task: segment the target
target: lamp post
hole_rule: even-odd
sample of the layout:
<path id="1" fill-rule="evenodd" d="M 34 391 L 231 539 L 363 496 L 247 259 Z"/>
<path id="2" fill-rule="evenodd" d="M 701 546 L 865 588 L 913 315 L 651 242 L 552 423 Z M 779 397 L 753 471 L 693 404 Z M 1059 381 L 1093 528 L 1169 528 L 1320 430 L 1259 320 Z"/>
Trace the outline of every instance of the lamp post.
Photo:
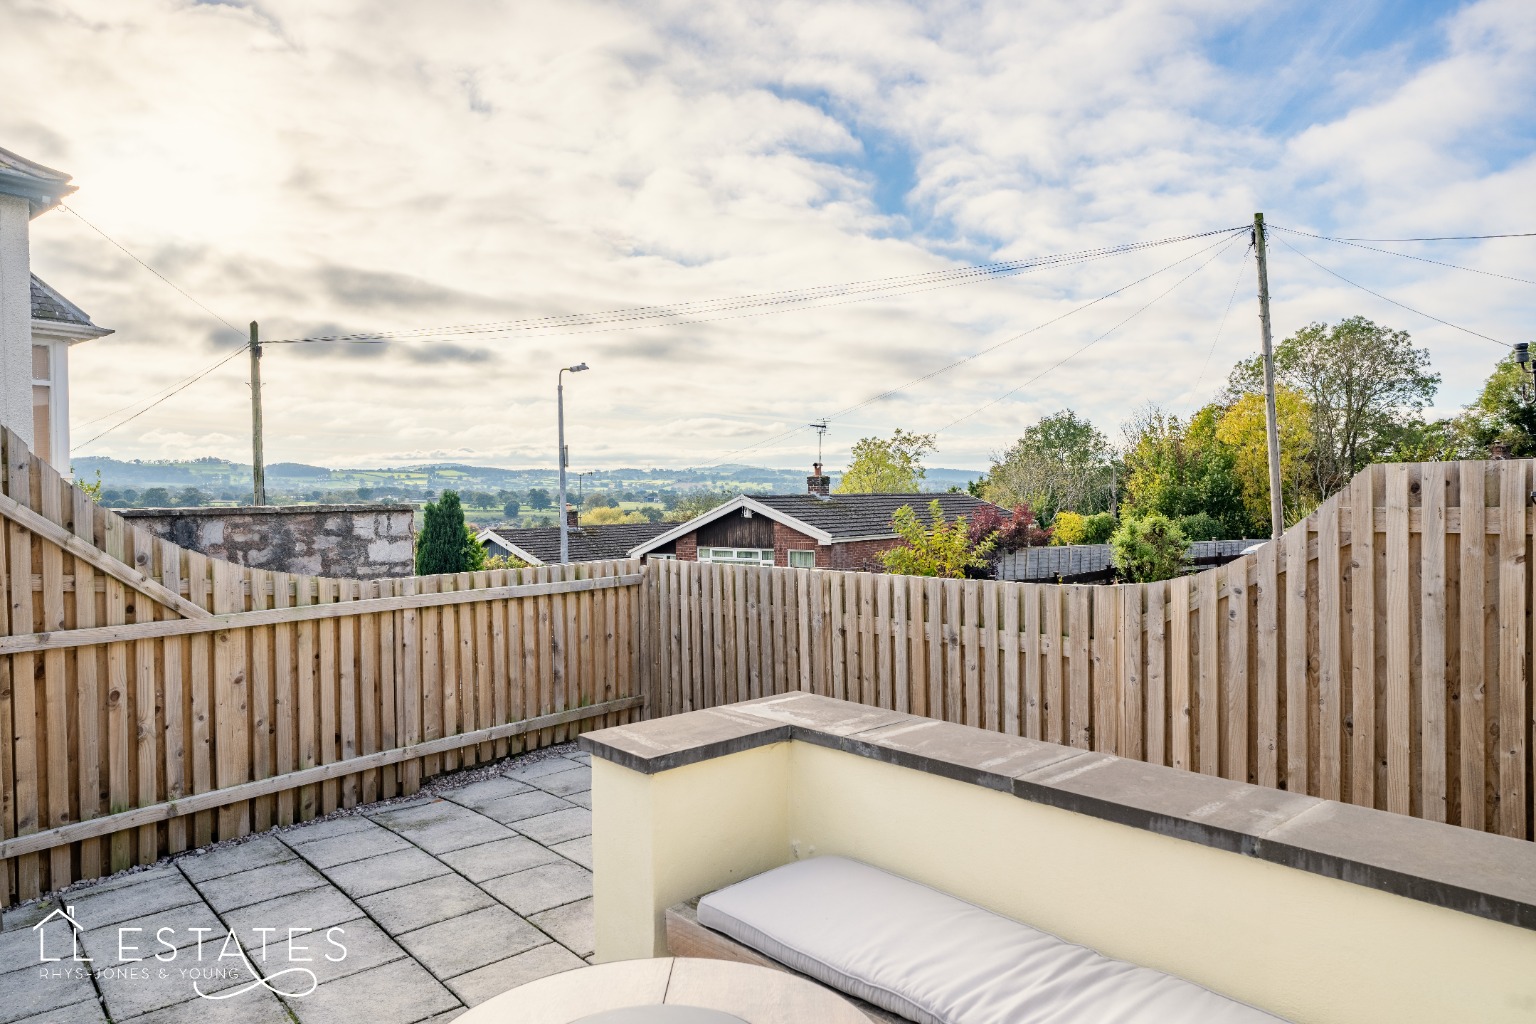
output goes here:
<path id="1" fill-rule="evenodd" d="M 1536 364 L 1533 365 L 1529 342 L 1517 342 L 1513 347 L 1516 364 L 1522 372 L 1521 397 L 1529 404 L 1533 399 L 1532 381 L 1536 376 Z"/>
<path id="2" fill-rule="evenodd" d="M 568 539 L 569 533 L 566 503 L 566 472 L 568 457 L 564 436 L 563 395 L 563 373 L 568 372 L 581 372 L 590 368 L 583 362 L 572 366 L 561 368 L 557 375 L 557 406 L 559 482 L 558 510 L 560 537 L 560 561 L 562 565 L 569 561 L 568 550 Z"/>

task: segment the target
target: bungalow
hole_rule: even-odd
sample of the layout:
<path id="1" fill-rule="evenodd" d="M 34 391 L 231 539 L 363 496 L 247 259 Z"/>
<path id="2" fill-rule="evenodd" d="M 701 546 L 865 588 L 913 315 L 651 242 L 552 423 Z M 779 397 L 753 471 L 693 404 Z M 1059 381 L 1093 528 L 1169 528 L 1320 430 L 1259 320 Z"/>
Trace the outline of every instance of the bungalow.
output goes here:
<path id="1" fill-rule="evenodd" d="M 804 494 L 742 495 L 684 523 L 678 524 L 631 548 L 629 556 L 740 564 L 857 570 L 872 568 L 879 553 L 897 545 L 900 539 L 893 529 L 893 516 L 901 506 L 911 506 L 926 517 L 930 504 L 936 499 L 946 520 L 973 516 L 979 508 L 990 504 L 967 493 L 913 493 L 829 494 L 829 480 L 817 465 Z"/>
<path id="2" fill-rule="evenodd" d="M 571 562 L 615 560 L 629 558 L 631 549 L 670 529 L 672 524 L 658 523 L 579 525 L 573 523 L 568 532 L 568 549 Z M 475 536 L 489 554 L 512 557 L 534 566 L 560 563 L 560 532 L 558 527 L 513 528 L 491 527 L 482 530 Z"/>
<path id="3" fill-rule="evenodd" d="M 0 423 L 16 431 L 36 455 L 52 464 L 63 473 L 69 473 L 68 353 L 72 345 L 112 333 L 93 324 L 86 314 L 30 272 L 30 221 L 56 206 L 75 189 L 67 175 L 0 148 L 0 383 Z"/>

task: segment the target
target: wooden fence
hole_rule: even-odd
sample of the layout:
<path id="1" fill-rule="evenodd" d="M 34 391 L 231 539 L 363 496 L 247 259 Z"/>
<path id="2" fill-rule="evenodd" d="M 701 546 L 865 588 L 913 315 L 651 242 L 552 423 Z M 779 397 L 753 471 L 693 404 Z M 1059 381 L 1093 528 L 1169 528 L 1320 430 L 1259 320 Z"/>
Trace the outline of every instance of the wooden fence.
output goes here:
<path id="1" fill-rule="evenodd" d="M 174 547 L 95 504 L 4 431 L 0 504 L 0 862 L 0 905 L 199 845 L 323 814 L 339 807 L 414 792 L 423 777 L 566 738 L 583 728 L 620 723 L 637 714 L 639 563 L 634 561 L 370 581 L 328 579 L 247 569 Z"/>
<path id="2" fill-rule="evenodd" d="M 999 579 L 1020 582 L 1055 582 L 1076 577 L 1093 577 L 1102 574 L 1107 579 L 1112 573 L 1112 550 L 1109 544 L 1032 547 L 1002 554 L 997 561 L 995 576 Z M 1191 563 L 1197 566 L 1218 564 L 1229 561 L 1262 540 L 1234 540 L 1197 541 L 1190 544 L 1187 554 Z"/>
<path id="3" fill-rule="evenodd" d="M 816 570 L 770 569 L 665 561 L 648 565 L 644 614 L 652 644 L 645 653 L 645 689 L 660 715 L 798 689 L 1530 839 L 1532 835 L 1531 461 L 1394 464 L 1371 467 L 1280 540 L 1222 567 L 1150 585 L 1100 586 L 957 581 Z"/>

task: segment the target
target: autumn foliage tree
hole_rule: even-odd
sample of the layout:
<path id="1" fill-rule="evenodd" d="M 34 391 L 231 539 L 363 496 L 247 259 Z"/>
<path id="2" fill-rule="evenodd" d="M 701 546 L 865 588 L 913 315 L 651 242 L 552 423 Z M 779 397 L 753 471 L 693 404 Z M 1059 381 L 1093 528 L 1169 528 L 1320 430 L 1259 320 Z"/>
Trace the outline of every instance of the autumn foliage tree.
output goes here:
<path id="1" fill-rule="evenodd" d="M 972 541 L 970 524 L 963 515 L 951 521 L 946 520 L 939 501 L 930 504 L 928 525 L 910 505 L 902 505 L 894 514 L 893 527 L 903 543 L 881 553 L 880 560 L 888 572 L 904 575 L 954 578 L 964 578 L 970 571 L 984 569 L 997 541 L 990 537 L 978 543 Z"/>

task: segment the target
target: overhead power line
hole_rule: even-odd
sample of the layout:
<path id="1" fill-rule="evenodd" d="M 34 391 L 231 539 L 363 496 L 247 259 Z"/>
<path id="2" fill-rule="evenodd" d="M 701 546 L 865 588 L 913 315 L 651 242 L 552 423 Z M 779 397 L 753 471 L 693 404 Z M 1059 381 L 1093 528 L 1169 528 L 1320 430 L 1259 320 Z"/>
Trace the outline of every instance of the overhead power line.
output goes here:
<path id="1" fill-rule="evenodd" d="M 74 216 L 145 269 L 199 308 L 229 329 L 238 333 L 242 332 L 228 321 L 139 257 L 95 224 L 66 204 L 60 203 L 59 206 Z"/>
<path id="2" fill-rule="evenodd" d="M 1343 237 L 1338 240 L 1354 242 L 1399 243 L 1443 241 L 1463 241 L 1514 238 L 1536 237 L 1536 232 L 1450 236 L 1436 236 L 1401 238 L 1381 238 Z"/>
<path id="3" fill-rule="evenodd" d="M 86 441 L 74 446 L 73 450 L 78 451 L 154 408 L 189 387 L 226 363 L 245 352 L 250 346 L 246 344 L 224 356 L 198 373 L 186 379 L 163 396 L 129 416 L 107 428 Z"/>
<path id="4" fill-rule="evenodd" d="M 1283 238 L 1277 237 L 1275 240 L 1316 267 L 1341 281 L 1391 304 L 1414 314 L 1482 339 L 1510 348 L 1512 344 L 1433 315 L 1400 302 L 1347 278 L 1297 249 Z"/>
<path id="5" fill-rule="evenodd" d="M 1027 330 L 1020 332 L 992 345 L 969 354 L 896 387 L 883 391 L 827 417 L 828 420 L 836 420 L 876 402 L 884 400 L 1055 324 L 1067 318 L 1092 307 L 1216 248 L 1222 248 L 1248 228 L 1226 229 L 1217 242 L 1182 257 L 1152 272 Z M 754 451 L 792 437 L 809 428 L 805 426 L 798 426 L 730 452 L 691 468 L 708 468 L 750 451 Z M 1185 238 L 1208 237 L 1209 232 L 1198 236 L 1190 235 Z"/>
<path id="6" fill-rule="evenodd" d="M 1221 255 L 1240 235 L 1234 234 L 1221 249 L 1166 289 L 1109 329 L 1021 384 L 986 402 L 940 428 L 934 433 L 942 433 L 1011 396 L 1031 385 L 1111 335 L 1193 277 Z"/>
<path id="7" fill-rule="evenodd" d="M 1331 242 L 1379 253 L 1391 255 L 1410 260 L 1521 283 L 1536 285 L 1536 281 L 1490 271 L 1467 267 L 1405 253 L 1377 248 L 1347 239 L 1337 238 L 1271 224 L 1270 227 L 1288 233 Z"/>
<path id="8" fill-rule="evenodd" d="M 1039 270 L 1067 266 L 1191 240 L 1225 234 L 1236 229 L 1224 228 L 1184 235 L 1017 260 L 851 282 L 664 305 L 627 308 L 587 314 L 574 314 L 482 323 L 272 340 L 262 344 L 374 343 L 494 334 L 535 334 L 543 336 L 659 326 L 675 326 L 732 318 L 724 314 L 750 316 L 837 304 L 823 300 L 865 301 L 996 279 Z"/>
<path id="9" fill-rule="evenodd" d="M 1255 251 L 1255 244 L 1251 242 L 1246 248 L 1242 258 L 1239 262 L 1233 288 L 1229 296 L 1229 300 L 1209 349 L 1201 371 L 1190 391 L 1192 393 L 1198 390 L 1208 369 L 1215 350 L 1224 331 L 1225 324 L 1229 318 L 1231 310 L 1235 302 L 1236 293 L 1240 285 L 1245 270 L 1248 257 Z"/>

